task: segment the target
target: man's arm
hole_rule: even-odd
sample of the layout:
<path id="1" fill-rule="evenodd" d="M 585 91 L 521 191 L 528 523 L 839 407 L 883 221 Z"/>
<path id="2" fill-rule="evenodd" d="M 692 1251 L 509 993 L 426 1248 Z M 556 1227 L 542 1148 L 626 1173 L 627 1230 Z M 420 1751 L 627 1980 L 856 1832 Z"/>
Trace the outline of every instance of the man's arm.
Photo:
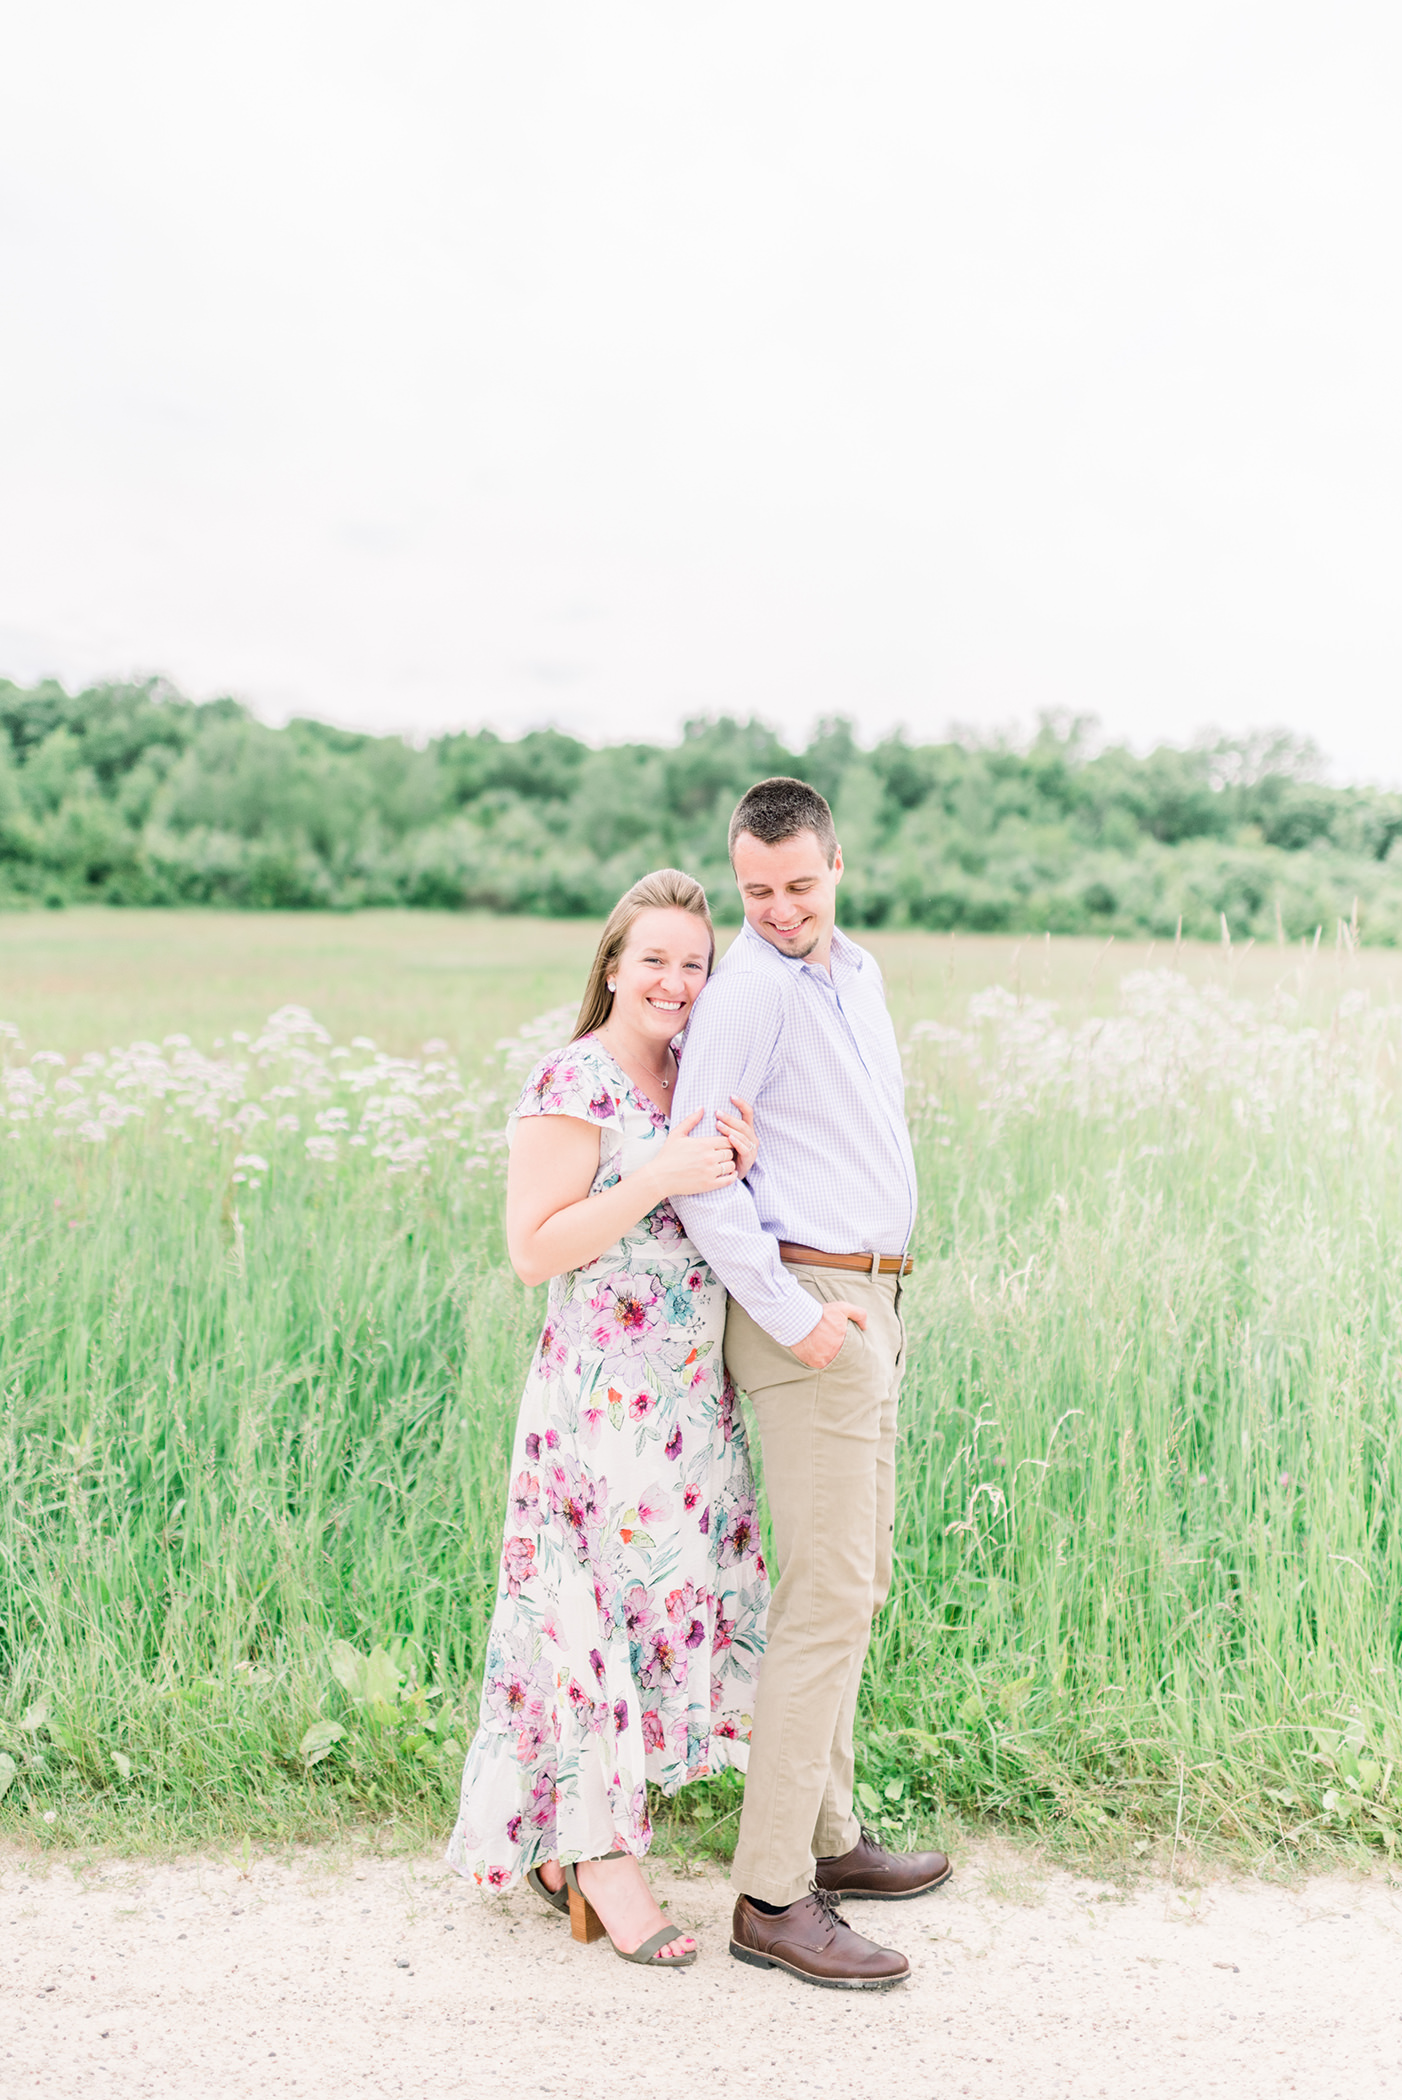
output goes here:
<path id="1" fill-rule="evenodd" d="M 783 999 L 777 988 L 746 972 L 722 973 L 709 983 L 694 1006 L 680 1063 L 672 1115 L 676 1124 L 698 1108 L 706 1113 L 699 1132 L 710 1133 L 716 1109 L 729 1109 L 732 1093 L 753 1104 L 763 1155 L 763 1095 L 782 1029 Z M 776 1238 L 762 1229 L 752 1193 L 743 1182 L 729 1188 L 672 1199 L 686 1231 L 727 1289 L 763 1328 L 785 1347 L 803 1341 L 819 1323 L 823 1310 L 782 1268 Z"/>

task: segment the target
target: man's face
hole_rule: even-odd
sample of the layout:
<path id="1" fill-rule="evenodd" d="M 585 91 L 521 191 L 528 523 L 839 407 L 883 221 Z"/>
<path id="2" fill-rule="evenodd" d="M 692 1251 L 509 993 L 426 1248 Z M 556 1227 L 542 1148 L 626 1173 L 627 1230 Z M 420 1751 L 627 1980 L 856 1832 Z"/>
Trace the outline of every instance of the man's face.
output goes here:
<path id="1" fill-rule="evenodd" d="M 777 844 L 766 844 L 744 831 L 735 839 L 733 866 L 747 921 L 754 931 L 784 954 L 799 960 L 811 957 L 826 967 L 835 918 L 836 892 L 843 869 L 840 847 L 830 868 L 815 832 L 808 828 Z"/>

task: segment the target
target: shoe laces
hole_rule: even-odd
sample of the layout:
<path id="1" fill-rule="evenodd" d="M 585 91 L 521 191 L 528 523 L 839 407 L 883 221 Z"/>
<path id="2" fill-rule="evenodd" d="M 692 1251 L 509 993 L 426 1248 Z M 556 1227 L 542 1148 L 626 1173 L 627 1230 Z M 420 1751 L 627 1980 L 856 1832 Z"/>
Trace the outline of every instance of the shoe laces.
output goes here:
<path id="1" fill-rule="evenodd" d="M 837 1892 L 824 1889 L 815 1883 L 811 1886 L 810 1893 L 817 1906 L 827 1919 L 834 1932 L 847 1924 L 840 1909 L 840 1898 Z"/>
<path id="2" fill-rule="evenodd" d="M 886 1849 L 877 1835 L 869 1826 L 862 1824 L 860 1828 L 860 1839 L 870 1848 L 885 1855 Z"/>

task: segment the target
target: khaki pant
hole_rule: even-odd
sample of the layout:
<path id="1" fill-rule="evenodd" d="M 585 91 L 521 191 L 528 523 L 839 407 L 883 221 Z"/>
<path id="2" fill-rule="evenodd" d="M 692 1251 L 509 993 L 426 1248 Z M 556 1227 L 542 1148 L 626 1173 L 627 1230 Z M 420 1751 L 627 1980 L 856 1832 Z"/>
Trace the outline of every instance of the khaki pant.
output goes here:
<path id="1" fill-rule="evenodd" d="M 852 1322 L 836 1359 L 821 1372 L 808 1369 L 731 1299 L 725 1339 L 726 1362 L 736 1383 L 747 1392 L 759 1428 L 778 1568 L 760 1677 L 732 1884 L 740 1892 L 780 1906 L 807 1893 L 816 1858 L 842 1855 L 856 1843 L 860 1827 L 853 1813 L 853 1726 L 860 1679 L 874 1615 L 889 1595 L 893 1553 L 895 1428 L 904 1344 L 898 1278 L 785 1264 L 787 1271 L 819 1301 L 847 1300 L 869 1311 L 865 1333 Z"/>

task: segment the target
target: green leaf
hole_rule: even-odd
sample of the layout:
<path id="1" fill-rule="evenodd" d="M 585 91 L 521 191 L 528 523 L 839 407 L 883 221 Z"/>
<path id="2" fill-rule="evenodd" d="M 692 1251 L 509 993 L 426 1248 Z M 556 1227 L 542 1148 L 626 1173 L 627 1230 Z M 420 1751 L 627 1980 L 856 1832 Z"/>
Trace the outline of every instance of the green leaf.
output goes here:
<path id="1" fill-rule="evenodd" d="M 45 1726 L 49 1717 L 46 1702 L 42 1698 L 29 1706 L 21 1718 L 20 1726 L 28 1732 L 36 1733 Z"/>
<path id="2" fill-rule="evenodd" d="M 133 1771 L 131 1760 L 123 1754 L 115 1751 L 111 1753 L 112 1763 L 122 1781 L 130 1781 Z"/>
<path id="3" fill-rule="evenodd" d="M 345 1738 L 346 1730 L 339 1724 L 330 1720 L 321 1720 L 311 1725 L 304 1735 L 298 1749 L 309 1767 L 323 1760 L 338 1742 Z"/>
<path id="4" fill-rule="evenodd" d="M 1000 1687 L 997 1695 L 999 1704 L 1009 1717 L 1015 1716 L 1026 1702 L 1033 1685 L 1034 1679 L 1032 1673 L 1007 1683 Z"/>
<path id="5" fill-rule="evenodd" d="M 966 1725 L 971 1725 L 983 1717 L 984 1707 L 982 1696 L 975 1688 L 968 1693 L 958 1709 L 959 1717 Z"/>
<path id="6" fill-rule="evenodd" d="M 880 1798 L 872 1787 L 865 1782 L 860 1782 L 855 1789 L 858 1799 L 868 1812 L 874 1815 L 880 1812 L 881 1806 Z"/>
<path id="7" fill-rule="evenodd" d="M 353 1698 L 359 1699 L 365 1696 L 365 1682 L 366 1660 L 351 1644 L 343 1640 L 337 1640 L 331 1644 L 329 1652 L 330 1665 L 333 1676 Z"/>
<path id="8" fill-rule="evenodd" d="M 933 1755 L 943 1756 L 947 1749 L 947 1738 L 917 1728 L 900 1730 L 898 1733 Z"/>
<path id="9" fill-rule="evenodd" d="M 901 1800 L 905 1790 L 905 1782 L 903 1778 L 895 1778 L 887 1783 L 884 1790 L 886 1800 L 893 1803 Z"/>
<path id="10" fill-rule="evenodd" d="M 1374 1792 L 1382 1776 L 1382 1767 L 1377 1761 L 1365 1760 L 1360 1764 L 1358 1782 L 1363 1792 L 1369 1794 Z"/>
<path id="11" fill-rule="evenodd" d="M 4 1796 L 17 1777 L 18 1769 L 15 1759 L 7 1753 L 0 1753 L 0 1799 Z"/>
<path id="12" fill-rule="evenodd" d="M 397 1703 L 401 1681 L 401 1674 L 384 1648 L 377 1644 L 371 1651 L 365 1666 L 365 1698 L 373 1705 L 379 1703 L 392 1709 Z"/>

